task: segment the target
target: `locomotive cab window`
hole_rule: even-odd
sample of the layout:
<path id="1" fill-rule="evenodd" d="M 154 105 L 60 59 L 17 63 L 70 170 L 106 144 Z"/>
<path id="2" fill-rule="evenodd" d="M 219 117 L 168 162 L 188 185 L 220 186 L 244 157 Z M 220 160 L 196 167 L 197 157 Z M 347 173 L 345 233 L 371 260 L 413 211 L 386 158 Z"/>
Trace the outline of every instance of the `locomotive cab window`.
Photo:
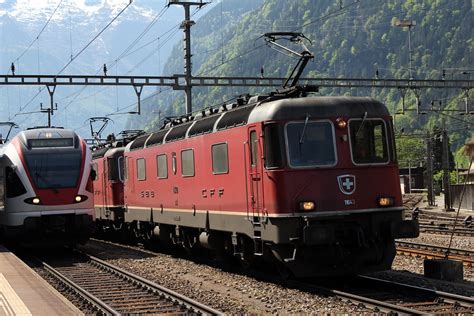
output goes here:
<path id="1" fill-rule="evenodd" d="M 364 164 L 385 163 L 389 163 L 388 142 L 385 122 L 381 119 L 353 119 L 349 121 L 350 138 L 352 159 L 355 164 Z"/>
<path id="2" fill-rule="evenodd" d="M 137 176 L 137 180 L 141 181 L 146 180 L 146 163 L 144 158 L 140 158 L 136 160 L 136 166 L 137 172 L 136 170 Z"/>
<path id="3" fill-rule="evenodd" d="M 291 168 L 302 168 L 326 166 L 331 166 L 336 164 L 336 153 L 334 137 L 334 129 L 331 121 L 309 121 L 307 120 L 300 122 L 291 122 L 287 124 L 285 128 L 289 163 Z"/>
<path id="4" fill-rule="evenodd" d="M 189 177 L 194 176 L 195 171 L 194 164 L 194 153 L 192 149 L 189 149 L 181 151 L 181 166 L 182 176 L 185 177 Z"/>
<path id="5" fill-rule="evenodd" d="M 168 171 L 167 158 L 166 154 L 163 154 L 156 156 L 157 170 L 157 177 L 160 179 L 166 179 L 168 176 Z"/>
<path id="6" fill-rule="evenodd" d="M 229 169 L 228 164 L 228 150 L 227 143 L 220 143 L 222 144 L 218 144 L 212 145 L 212 163 L 213 173 L 216 174 L 224 174 L 228 173 Z"/>

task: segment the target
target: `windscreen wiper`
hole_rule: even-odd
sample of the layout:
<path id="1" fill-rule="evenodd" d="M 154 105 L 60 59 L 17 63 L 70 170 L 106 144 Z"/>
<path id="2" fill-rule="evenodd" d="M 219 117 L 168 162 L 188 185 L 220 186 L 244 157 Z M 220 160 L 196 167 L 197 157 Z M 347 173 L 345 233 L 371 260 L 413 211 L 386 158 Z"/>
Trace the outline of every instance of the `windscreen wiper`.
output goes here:
<path id="1" fill-rule="evenodd" d="M 365 112 L 364 113 L 361 124 L 356 132 L 355 137 L 356 139 L 359 133 L 362 128 L 363 127 L 368 115 L 368 112 L 367 111 Z"/>
<path id="2" fill-rule="evenodd" d="M 309 118 L 310 118 L 310 116 L 308 113 L 306 116 L 305 122 L 302 133 L 301 137 L 299 141 L 299 144 L 303 144 L 303 140 L 304 140 L 305 133 Z"/>

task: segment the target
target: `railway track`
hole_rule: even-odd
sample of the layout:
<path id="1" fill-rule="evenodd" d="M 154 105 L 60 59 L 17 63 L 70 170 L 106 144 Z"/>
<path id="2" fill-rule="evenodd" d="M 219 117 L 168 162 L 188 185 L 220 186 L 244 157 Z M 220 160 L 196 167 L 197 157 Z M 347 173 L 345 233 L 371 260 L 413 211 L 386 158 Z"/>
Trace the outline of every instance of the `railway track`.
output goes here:
<path id="1" fill-rule="evenodd" d="M 42 266 L 60 283 L 71 292 L 80 297 L 85 304 L 97 314 L 110 315 L 135 314 L 175 314 L 198 315 L 218 315 L 222 313 L 209 307 L 129 272 L 125 271 L 106 262 L 94 257 L 76 253 L 72 256 L 64 256 L 60 259 L 56 258 L 47 262 L 42 262 Z"/>
<path id="2" fill-rule="evenodd" d="M 313 292 L 324 292 L 338 297 L 344 301 L 362 306 L 371 309 L 377 313 L 381 312 L 391 315 L 416 315 L 439 314 L 472 314 L 474 311 L 474 298 L 408 285 L 376 278 L 364 276 L 359 276 L 355 278 L 338 285 L 318 285 L 292 281 L 288 282 L 293 286 Z"/>
<path id="3" fill-rule="evenodd" d="M 445 254 L 448 248 L 439 246 L 411 242 L 399 241 L 396 242 L 397 249 L 397 253 L 406 255 L 419 256 L 430 259 L 445 258 Z M 469 266 L 474 266 L 474 251 L 462 249 L 451 248 L 449 253 L 449 259 L 457 260 L 462 261 L 464 265 Z"/>
<path id="4" fill-rule="evenodd" d="M 447 235 L 451 235 L 452 233 L 452 228 L 444 226 L 445 225 L 439 225 L 435 226 L 430 224 L 421 224 L 420 222 L 420 232 L 436 234 Z M 459 236 L 474 237 L 474 229 L 470 228 L 456 228 L 454 234 L 455 236 Z"/>

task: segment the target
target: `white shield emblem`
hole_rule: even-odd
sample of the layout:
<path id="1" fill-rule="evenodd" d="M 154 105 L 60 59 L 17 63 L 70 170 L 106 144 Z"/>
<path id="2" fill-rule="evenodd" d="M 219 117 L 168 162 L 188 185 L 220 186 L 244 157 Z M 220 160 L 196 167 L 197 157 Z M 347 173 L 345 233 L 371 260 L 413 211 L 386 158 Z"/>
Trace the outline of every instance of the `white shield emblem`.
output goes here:
<path id="1" fill-rule="evenodd" d="M 341 175 L 337 177 L 339 188 L 341 192 L 347 195 L 350 195 L 355 191 L 356 187 L 356 179 L 354 175 L 351 175 L 347 174 L 345 175 Z"/>

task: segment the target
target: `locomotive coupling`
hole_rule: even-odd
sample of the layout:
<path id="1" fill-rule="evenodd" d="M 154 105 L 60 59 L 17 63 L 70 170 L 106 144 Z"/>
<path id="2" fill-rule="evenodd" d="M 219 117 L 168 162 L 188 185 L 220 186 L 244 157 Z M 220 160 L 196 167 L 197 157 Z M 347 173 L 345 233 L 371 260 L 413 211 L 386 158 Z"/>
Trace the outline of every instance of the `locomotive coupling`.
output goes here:
<path id="1" fill-rule="evenodd" d="M 419 236 L 419 225 L 418 220 L 401 220 L 403 221 L 393 222 L 391 224 L 391 235 L 394 239 L 403 238 L 415 238 Z"/>

